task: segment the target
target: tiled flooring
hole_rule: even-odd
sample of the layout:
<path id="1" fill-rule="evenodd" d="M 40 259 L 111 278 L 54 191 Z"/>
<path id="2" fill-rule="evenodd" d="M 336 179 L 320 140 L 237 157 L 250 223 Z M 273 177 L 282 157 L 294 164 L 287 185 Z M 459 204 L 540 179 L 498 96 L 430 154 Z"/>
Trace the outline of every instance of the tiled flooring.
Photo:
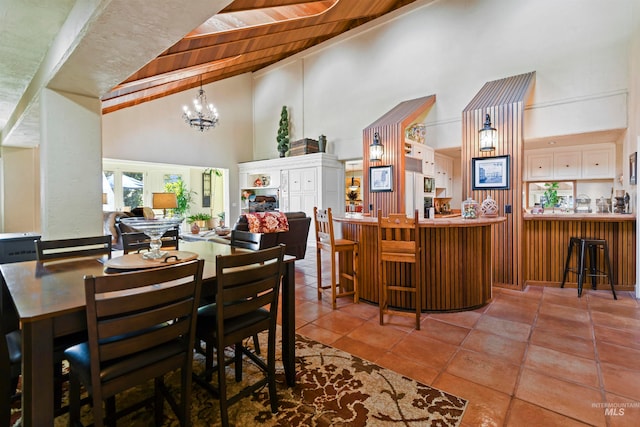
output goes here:
<path id="1" fill-rule="evenodd" d="M 492 302 L 478 310 L 454 313 L 422 314 L 421 331 L 414 330 L 414 317 L 394 316 L 380 327 L 377 306 L 364 302 L 355 305 L 349 298 L 339 299 L 337 310 L 331 310 L 329 293 L 317 301 L 315 248 L 309 246 L 305 260 L 296 262 L 296 328 L 298 333 L 361 357 L 425 383 L 467 399 L 471 402 L 463 419 L 463 426 L 640 426 L 640 304 L 630 292 L 619 292 L 615 302 L 610 291 L 584 291 L 582 298 L 577 298 L 577 290 L 546 287 L 529 287 L 523 292 L 494 288 Z M 615 404 L 606 415 L 604 406 L 606 402 Z"/>

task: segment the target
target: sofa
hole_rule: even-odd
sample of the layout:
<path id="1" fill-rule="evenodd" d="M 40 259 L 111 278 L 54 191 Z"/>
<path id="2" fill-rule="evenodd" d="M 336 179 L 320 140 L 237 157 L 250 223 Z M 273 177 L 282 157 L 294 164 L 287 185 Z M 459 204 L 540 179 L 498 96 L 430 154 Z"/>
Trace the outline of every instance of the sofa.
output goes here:
<path id="1" fill-rule="evenodd" d="M 121 232 L 119 226 L 119 220 L 124 217 L 131 217 L 135 215 L 130 212 L 108 211 L 103 211 L 103 229 L 104 235 L 112 235 L 112 249 L 123 249 L 122 242 Z"/>
<path id="2" fill-rule="evenodd" d="M 307 240 L 311 222 L 311 217 L 307 216 L 305 212 L 286 212 L 285 214 L 288 224 L 288 231 L 282 231 L 266 233 L 262 233 L 261 244 L 261 248 L 266 248 L 275 246 L 281 243 L 286 245 L 285 253 L 293 256 L 297 259 L 304 259 L 306 252 Z M 238 219 L 234 225 L 234 230 L 249 231 L 249 224 L 246 215 L 242 214 Z"/>
<path id="3" fill-rule="evenodd" d="M 103 229 L 104 235 L 112 235 L 112 249 L 123 249 L 121 233 L 126 232 L 133 232 L 136 231 L 119 222 L 121 218 L 132 217 L 139 217 L 152 218 L 154 217 L 154 213 L 152 209 L 147 207 L 138 207 L 131 210 L 131 212 L 111 211 L 103 211 Z"/>

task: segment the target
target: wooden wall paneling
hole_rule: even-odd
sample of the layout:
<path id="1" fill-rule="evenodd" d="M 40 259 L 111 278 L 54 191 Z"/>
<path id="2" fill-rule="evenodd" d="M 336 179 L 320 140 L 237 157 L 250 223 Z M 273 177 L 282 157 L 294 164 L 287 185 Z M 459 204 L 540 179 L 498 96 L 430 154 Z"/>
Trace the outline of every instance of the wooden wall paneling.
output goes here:
<path id="1" fill-rule="evenodd" d="M 524 282 L 524 261 L 522 209 L 522 185 L 524 148 L 523 144 L 524 102 L 530 95 L 536 72 L 532 72 L 486 83 L 463 111 L 462 174 L 463 199 L 470 195 L 480 203 L 489 195 L 496 200 L 503 211 L 505 205 L 511 205 L 512 214 L 505 214 L 507 221 L 493 228 L 492 237 L 495 243 L 493 247 L 493 284 L 499 286 L 522 289 Z M 472 191 L 471 158 L 491 156 L 510 155 L 510 188 L 505 190 Z M 491 115 L 491 120 L 498 133 L 498 142 L 495 150 L 489 153 L 483 153 L 479 151 L 478 129 L 482 129 L 486 113 Z"/>
<path id="2" fill-rule="evenodd" d="M 405 158 L 404 143 L 405 129 L 419 117 L 427 112 L 433 105 L 436 99 L 435 94 L 402 102 L 393 108 L 363 130 L 363 201 L 366 212 L 372 204 L 371 216 L 377 215 L 377 210 L 381 209 L 385 216 L 391 213 L 406 213 L 404 191 L 406 187 L 405 176 Z M 393 192 L 370 193 L 369 170 L 370 166 L 382 166 L 385 165 L 393 165 Z M 381 143 L 384 147 L 384 153 L 381 161 L 371 161 L 369 157 L 369 146 L 372 142 L 375 132 L 379 133 Z"/>

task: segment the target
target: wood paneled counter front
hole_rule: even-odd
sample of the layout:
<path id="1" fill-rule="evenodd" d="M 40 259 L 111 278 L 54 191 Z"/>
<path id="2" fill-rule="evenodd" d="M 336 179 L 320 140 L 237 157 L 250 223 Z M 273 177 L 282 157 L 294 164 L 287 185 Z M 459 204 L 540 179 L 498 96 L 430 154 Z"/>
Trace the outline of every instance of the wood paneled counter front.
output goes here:
<path id="1" fill-rule="evenodd" d="M 524 213 L 523 217 L 524 221 L 524 271 L 525 285 L 561 286 L 569 239 L 573 237 L 583 237 L 607 240 L 614 282 L 616 290 L 633 290 L 635 286 L 636 264 L 636 214 L 552 214 L 536 214 Z M 609 289 L 607 278 L 597 278 L 597 289 Z M 576 287 L 577 276 L 569 273 L 567 286 Z M 598 257 L 599 270 L 604 270 L 603 257 Z M 589 283 L 584 287 L 591 287 Z M 571 262 L 575 264 L 575 259 Z"/>
<path id="2" fill-rule="evenodd" d="M 421 311 L 457 311 L 477 308 L 487 303 L 491 297 L 492 275 L 492 225 L 506 221 L 503 217 L 494 218 L 464 219 L 457 217 L 442 219 L 426 219 L 420 221 L 420 236 L 422 243 L 422 268 L 419 274 L 422 287 Z M 359 241 L 359 253 L 358 278 L 360 298 L 375 303 L 379 301 L 378 279 L 379 265 L 377 258 L 377 217 L 356 217 L 334 218 L 341 226 L 343 238 Z M 393 297 L 389 304 L 396 307 L 411 309 L 416 306 L 412 296 L 406 295 Z M 390 270 L 390 274 L 401 277 L 408 273 L 405 267 L 397 266 Z M 341 268 L 351 268 L 344 264 L 348 260 L 341 260 Z"/>

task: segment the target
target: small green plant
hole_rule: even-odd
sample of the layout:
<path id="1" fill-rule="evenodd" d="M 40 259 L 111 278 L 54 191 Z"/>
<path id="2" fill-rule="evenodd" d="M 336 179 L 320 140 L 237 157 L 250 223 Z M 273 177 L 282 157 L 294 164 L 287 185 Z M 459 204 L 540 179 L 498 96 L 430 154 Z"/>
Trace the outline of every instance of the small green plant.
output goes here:
<path id="1" fill-rule="evenodd" d="M 197 194 L 195 191 L 187 189 L 185 183 L 180 179 L 174 182 L 165 184 L 165 192 L 172 192 L 176 194 L 177 202 L 177 207 L 173 209 L 174 215 L 180 216 L 184 216 L 188 212 L 190 207 L 193 202 L 193 196 Z"/>
<path id="2" fill-rule="evenodd" d="M 546 208 L 551 207 L 555 207 L 558 203 L 558 198 L 557 191 L 559 188 L 559 182 L 553 182 L 551 183 L 545 183 L 545 187 L 546 189 L 544 193 L 545 200 L 544 207 Z"/>
<path id="3" fill-rule="evenodd" d="M 283 106 L 281 112 L 281 117 L 279 123 L 278 133 L 277 138 L 277 147 L 280 157 L 285 157 L 286 152 L 289 150 L 289 122 L 287 110 L 286 106 Z"/>
<path id="4" fill-rule="evenodd" d="M 192 223 L 198 221 L 207 221 L 211 219 L 212 217 L 211 215 L 204 213 L 196 213 L 198 214 L 191 215 L 187 217 L 187 221 L 188 223 Z"/>
<path id="5" fill-rule="evenodd" d="M 224 221 L 225 217 L 225 212 L 221 212 L 217 214 L 217 215 L 221 221 Z"/>

